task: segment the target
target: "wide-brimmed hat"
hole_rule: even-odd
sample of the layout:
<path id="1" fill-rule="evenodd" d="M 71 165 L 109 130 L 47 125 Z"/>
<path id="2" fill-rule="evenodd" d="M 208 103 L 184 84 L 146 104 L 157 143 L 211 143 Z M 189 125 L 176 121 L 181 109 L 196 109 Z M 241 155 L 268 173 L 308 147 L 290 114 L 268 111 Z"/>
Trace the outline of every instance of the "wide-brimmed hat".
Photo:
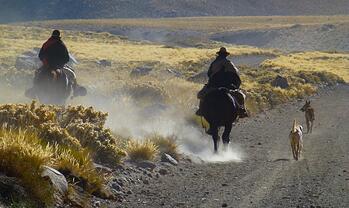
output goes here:
<path id="1" fill-rule="evenodd" d="M 60 37 L 60 31 L 59 30 L 55 30 L 53 31 L 51 36 L 54 37 Z"/>
<path id="2" fill-rule="evenodd" d="M 221 55 L 230 55 L 230 53 L 226 51 L 228 50 L 224 47 L 221 47 L 219 51 L 217 52 L 216 53 L 216 54 Z"/>

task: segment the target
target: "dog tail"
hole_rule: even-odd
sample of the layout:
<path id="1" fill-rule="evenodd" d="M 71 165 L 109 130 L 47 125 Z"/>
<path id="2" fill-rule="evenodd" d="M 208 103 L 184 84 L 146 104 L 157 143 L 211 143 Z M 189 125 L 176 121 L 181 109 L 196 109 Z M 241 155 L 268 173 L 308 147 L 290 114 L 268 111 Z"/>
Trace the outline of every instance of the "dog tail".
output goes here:
<path id="1" fill-rule="evenodd" d="M 295 133 L 297 131 L 296 128 L 296 119 L 294 119 L 292 130 L 292 133 Z"/>

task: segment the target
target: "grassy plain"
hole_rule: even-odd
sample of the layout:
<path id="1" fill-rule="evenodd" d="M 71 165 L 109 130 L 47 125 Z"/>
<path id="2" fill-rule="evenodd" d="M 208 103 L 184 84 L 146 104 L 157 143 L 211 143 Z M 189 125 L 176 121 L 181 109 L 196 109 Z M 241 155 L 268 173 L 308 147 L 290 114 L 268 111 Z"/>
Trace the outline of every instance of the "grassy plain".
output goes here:
<path id="1" fill-rule="evenodd" d="M 234 17 L 229 16 L 225 17 L 192 17 L 170 18 L 158 18 L 154 19 L 148 18 L 136 19 L 92 19 L 82 20 L 84 19 L 76 20 L 56 20 L 41 22 L 34 22 L 29 24 L 44 27 L 71 25 L 93 26 L 102 28 L 107 27 L 140 27 L 161 28 L 165 28 L 171 30 L 189 30 L 213 32 L 220 32 L 255 29 L 266 29 L 290 27 L 297 24 L 308 25 L 330 24 L 343 23 L 349 23 L 349 16 L 252 16 Z"/>

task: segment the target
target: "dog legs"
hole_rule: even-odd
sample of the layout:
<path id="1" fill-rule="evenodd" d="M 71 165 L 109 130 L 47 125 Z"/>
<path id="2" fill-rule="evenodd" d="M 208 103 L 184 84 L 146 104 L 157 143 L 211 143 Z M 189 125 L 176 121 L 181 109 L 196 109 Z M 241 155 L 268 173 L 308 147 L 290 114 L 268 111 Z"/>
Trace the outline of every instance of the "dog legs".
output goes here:
<path id="1" fill-rule="evenodd" d="M 293 156 L 294 159 L 297 160 L 296 157 L 296 147 L 295 143 L 291 140 L 291 148 Z"/>

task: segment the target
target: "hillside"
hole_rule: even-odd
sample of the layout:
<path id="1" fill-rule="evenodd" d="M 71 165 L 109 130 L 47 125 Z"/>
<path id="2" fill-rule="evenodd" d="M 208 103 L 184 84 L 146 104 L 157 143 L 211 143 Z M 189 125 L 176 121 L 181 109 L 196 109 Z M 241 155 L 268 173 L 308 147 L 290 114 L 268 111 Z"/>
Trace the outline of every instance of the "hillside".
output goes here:
<path id="1" fill-rule="evenodd" d="M 261 1 L 253 0 L 219 0 L 215 1 L 209 0 L 179 0 L 175 1 L 169 0 L 122 0 L 118 1 L 112 0 L 103 0 L 99 1 L 87 0 L 53 0 L 49 1 L 39 0 L 35 1 L 17 0 L 7 1 L 9 0 L 0 0 L 0 22 L 6 22 L 36 20 L 53 19 L 102 18 L 124 18 L 147 17 L 167 17 L 190 16 L 247 16 L 292 15 L 331 15 L 348 14 L 349 2 L 345 0 L 295 0 L 291 1 L 285 0 L 265 0 Z"/>
<path id="2" fill-rule="evenodd" d="M 233 16 L 217 17 L 193 17 L 163 18 L 153 19 L 149 18 L 97 19 L 93 19 L 81 20 L 83 19 L 39 21 L 21 23 L 21 25 L 48 28 L 54 28 L 78 31 L 83 31 L 108 32 L 115 35 L 125 36 L 131 40 L 145 40 L 173 46 L 188 47 L 199 47 L 206 43 L 211 43 L 215 41 L 222 42 L 225 44 L 246 45 L 263 48 L 275 48 L 285 51 L 310 51 L 314 50 L 329 51 L 349 51 L 349 46 L 348 35 L 349 29 L 349 16 L 344 16 L 251 16 L 237 17 Z"/>

